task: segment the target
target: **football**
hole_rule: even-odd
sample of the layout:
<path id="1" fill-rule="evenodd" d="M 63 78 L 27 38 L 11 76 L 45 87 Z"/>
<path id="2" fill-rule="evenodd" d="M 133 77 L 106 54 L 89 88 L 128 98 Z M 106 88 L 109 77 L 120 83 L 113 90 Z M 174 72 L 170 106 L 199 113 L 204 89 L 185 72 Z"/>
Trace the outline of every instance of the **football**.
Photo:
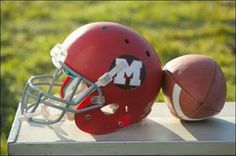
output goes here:
<path id="1" fill-rule="evenodd" d="M 171 113 L 179 119 L 192 121 L 205 119 L 213 116 L 219 113 L 222 109 L 224 105 L 226 96 L 226 84 L 223 72 L 217 62 L 210 58 L 206 56 L 194 54 L 184 55 L 176 58 L 170 61 L 164 66 L 163 71 L 163 84 L 162 88 L 165 100 L 168 106 Z"/>

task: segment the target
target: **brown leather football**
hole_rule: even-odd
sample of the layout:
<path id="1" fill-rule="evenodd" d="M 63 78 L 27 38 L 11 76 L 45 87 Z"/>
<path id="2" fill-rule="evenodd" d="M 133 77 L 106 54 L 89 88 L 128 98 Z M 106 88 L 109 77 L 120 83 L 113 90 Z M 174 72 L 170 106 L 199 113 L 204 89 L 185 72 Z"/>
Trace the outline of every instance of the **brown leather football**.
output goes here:
<path id="1" fill-rule="evenodd" d="M 165 100 L 172 114 L 180 119 L 193 121 L 196 120 L 201 120 L 215 115 L 221 111 L 224 105 L 226 96 L 226 84 L 225 79 L 223 73 L 218 64 L 214 60 L 202 55 L 193 54 L 181 56 L 172 60 L 167 63 L 163 69 L 163 76 L 164 74 L 162 90 L 163 89 Z"/>

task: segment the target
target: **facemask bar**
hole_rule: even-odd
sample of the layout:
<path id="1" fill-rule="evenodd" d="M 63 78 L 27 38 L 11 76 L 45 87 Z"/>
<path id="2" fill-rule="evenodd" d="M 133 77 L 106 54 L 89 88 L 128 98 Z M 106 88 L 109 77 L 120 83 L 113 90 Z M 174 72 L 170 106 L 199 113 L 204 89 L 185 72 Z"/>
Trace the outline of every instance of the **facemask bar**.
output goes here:
<path id="1" fill-rule="evenodd" d="M 60 63 L 62 67 L 58 69 L 54 76 L 50 75 L 40 75 L 31 77 L 28 81 L 23 92 L 22 100 L 21 102 L 22 112 L 25 116 L 26 117 L 28 113 L 29 118 L 27 118 L 29 121 L 41 124 L 53 124 L 61 120 L 63 117 L 66 111 L 68 111 L 77 114 L 75 113 L 80 113 L 98 108 L 103 106 L 105 102 L 101 89 L 95 84 L 83 77 L 76 73 L 63 63 Z M 78 80 L 75 86 L 76 86 L 74 90 L 72 90 L 72 92 L 68 100 L 67 100 L 51 95 L 51 91 L 53 87 L 57 86 L 58 87 L 62 85 L 60 84 L 55 83 L 58 78 L 61 74 L 63 70 L 64 69 L 74 74 Z M 35 113 L 37 115 L 41 113 L 35 112 L 38 107 L 40 103 L 44 104 L 51 107 L 62 110 L 61 114 L 60 115 L 57 119 L 53 120 L 48 120 L 32 118 L 34 112 Z M 91 92 L 98 91 L 98 96 L 94 98 L 97 99 L 102 99 L 100 100 L 93 101 L 93 105 L 80 110 L 75 110 L 68 107 L 71 105 L 78 105 L 87 95 L 93 93 Z M 81 82 L 82 81 L 83 81 L 89 85 L 90 87 L 85 90 L 78 96 L 73 97 L 76 91 L 76 90 Z M 47 92 L 45 92 L 37 87 L 39 85 L 49 85 L 49 88 Z M 48 100 L 49 98 L 53 101 L 61 102 L 62 103 L 66 106 L 62 106 L 56 105 Z M 31 105 L 28 105 L 28 99 L 31 98 L 35 100 Z M 49 82 L 42 81 L 42 80 L 46 80 L 44 79 L 51 79 L 51 81 Z M 35 81 L 40 80 L 43 82 L 37 82 Z"/>
<path id="2" fill-rule="evenodd" d="M 45 85 L 49 85 L 49 88 L 47 92 L 49 95 L 53 87 L 54 86 L 60 86 L 60 84 L 56 84 L 55 81 L 62 73 L 61 67 L 60 69 L 58 69 L 54 75 L 55 76 L 49 75 L 44 75 L 34 76 L 30 78 L 26 84 L 24 89 L 21 103 L 22 103 L 21 107 L 22 113 L 23 114 L 24 109 L 25 111 L 25 106 L 27 105 L 23 105 L 23 103 L 27 103 L 29 96 L 33 96 L 34 96 L 37 101 L 33 103 L 32 104 L 30 107 L 34 106 L 34 107 L 31 113 L 36 109 L 39 103 L 40 98 L 35 97 L 34 95 L 29 92 L 27 92 L 28 88 L 31 87 L 35 89 L 35 90 L 39 92 L 39 97 L 43 96 L 41 95 L 43 91 L 41 91 L 36 87 L 34 87 L 34 85 Z M 50 78 L 52 79 L 50 83 L 44 82 L 40 82 L 36 83 L 35 82 L 33 86 L 30 82 L 34 79 L 38 79 L 36 78 L 40 79 L 39 78 L 45 79 L 43 78 Z M 27 94 L 28 96 L 23 96 Z M 46 100 L 46 97 L 45 98 Z"/>

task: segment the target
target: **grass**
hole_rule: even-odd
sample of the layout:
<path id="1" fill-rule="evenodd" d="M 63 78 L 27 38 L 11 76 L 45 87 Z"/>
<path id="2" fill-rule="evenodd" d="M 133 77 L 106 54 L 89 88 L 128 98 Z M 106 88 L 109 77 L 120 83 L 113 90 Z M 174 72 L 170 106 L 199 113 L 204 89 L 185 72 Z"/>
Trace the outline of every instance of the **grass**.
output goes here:
<path id="1" fill-rule="evenodd" d="M 40 1 L 34 2 L 1 2 L 1 119 L 1 151 L 3 155 L 7 153 L 6 140 L 11 126 L 24 84 L 31 75 L 42 74 L 54 71 L 49 54 L 49 52 L 55 43 L 63 41 L 68 34 L 78 27 L 91 22 L 100 21 L 112 21 L 127 25 L 141 33 L 153 46 L 156 50 L 161 60 L 163 65 L 170 60 L 181 55 L 193 53 L 200 53 L 211 57 L 219 63 L 224 72 L 227 83 L 227 101 L 235 101 L 235 95 L 235 2 L 142 2 L 144 1 L 134 2 L 125 1 L 119 2 L 53 2 Z M 163 101 L 162 93 L 161 92 L 156 101 Z"/>

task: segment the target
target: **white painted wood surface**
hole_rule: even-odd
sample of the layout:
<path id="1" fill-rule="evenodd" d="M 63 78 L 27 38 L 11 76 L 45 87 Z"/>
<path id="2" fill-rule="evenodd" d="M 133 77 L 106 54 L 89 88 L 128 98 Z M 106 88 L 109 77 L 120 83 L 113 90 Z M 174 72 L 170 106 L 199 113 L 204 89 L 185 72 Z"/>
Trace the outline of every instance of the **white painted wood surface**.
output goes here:
<path id="1" fill-rule="evenodd" d="M 56 128 L 34 124 L 30 124 L 26 122 L 21 123 L 16 120 L 14 122 L 8 139 L 9 155 L 23 155 L 27 154 L 34 155 L 38 154 L 43 155 L 61 154 L 66 155 L 88 155 L 99 154 L 103 155 L 120 154 L 140 154 L 144 155 L 153 154 L 163 155 L 167 154 L 176 155 L 191 154 L 204 155 L 208 154 L 215 155 L 235 155 L 235 102 L 231 103 L 227 103 L 221 112 L 213 118 L 198 122 L 184 122 L 177 119 L 171 115 L 165 103 L 155 104 L 152 111 L 144 121 L 135 125 L 123 129 L 116 132 L 105 135 L 91 135 L 80 130 L 76 126 L 74 122 L 70 121 L 66 121 L 60 128 Z M 20 113 L 19 107 L 16 116 Z"/>

